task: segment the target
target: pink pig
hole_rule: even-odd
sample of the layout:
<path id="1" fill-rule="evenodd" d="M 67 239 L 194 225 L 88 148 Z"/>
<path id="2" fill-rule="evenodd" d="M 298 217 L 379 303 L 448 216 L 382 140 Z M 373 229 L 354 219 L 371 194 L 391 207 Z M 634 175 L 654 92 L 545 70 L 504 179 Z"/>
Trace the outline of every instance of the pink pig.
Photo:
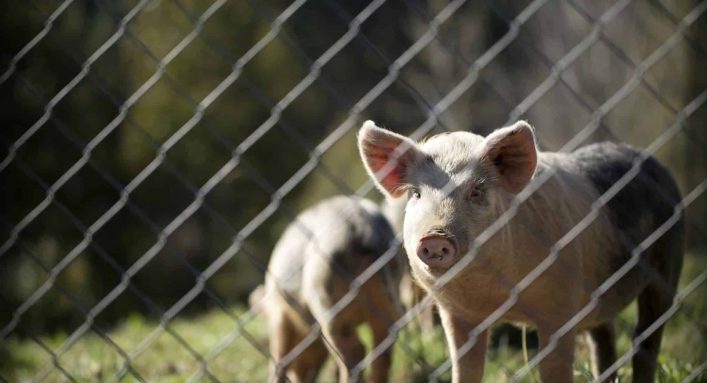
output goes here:
<path id="1" fill-rule="evenodd" d="M 591 342 L 594 374 L 598 376 L 616 361 L 613 320 L 637 296 L 639 313 L 636 334 L 643 332 L 671 306 L 682 263 L 684 230 L 682 218 L 647 248 L 640 248 L 640 261 L 608 289 L 598 294 L 598 287 L 627 262 L 638 245 L 673 216 L 682 197 L 671 175 L 653 158 L 641 158 L 640 152 L 626 145 L 607 143 L 589 145 L 572 153 L 538 152 L 533 129 L 524 120 L 497 130 L 485 137 L 467 132 L 442 133 L 419 143 L 366 121 L 359 132 L 358 144 L 365 167 L 382 192 L 391 197 L 408 197 L 403 226 L 404 243 L 413 276 L 436 299 L 451 354 L 453 382 L 480 382 L 483 376 L 487 337 L 484 329 L 470 348 L 462 347 L 469 339 L 470 332 L 484 321 L 517 291 L 517 299 L 499 320 L 524 323 L 537 328 L 541 348 L 557 341 L 553 349 L 539 364 L 543 382 L 573 382 L 574 335 L 586 331 Z M 659 328 L 644 340 L 633 360 L 633 374 L 635 382 L 653 382 L 663 328 Z M 634 178 L 604 205 L 592 208 L 597 199 L 642 159 L 641 165 Z M 598 298 L 597 305 L 562 337 L 553 335 L 591 301 L 594 293 Z M 432 285 L 469 253 L 474 258 L 441 287 L 432 291 Z M 477 238 L 510 208 L 516 213 L 502 228 L 478 243 Z M 515 198 L 533 179 L 550 176 L 519 205 Z M 540 263 L 549 261 L 549 266 L 523 289 L 513 290 Z"/>

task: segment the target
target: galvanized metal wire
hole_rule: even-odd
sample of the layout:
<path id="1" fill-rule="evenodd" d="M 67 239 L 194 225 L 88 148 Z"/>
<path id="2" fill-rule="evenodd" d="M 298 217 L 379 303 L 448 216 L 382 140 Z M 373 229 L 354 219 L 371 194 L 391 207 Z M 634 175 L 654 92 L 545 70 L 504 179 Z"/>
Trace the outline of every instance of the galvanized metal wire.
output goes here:
<path id="1" fill-rule="evenodd" d="M 90 332 L 95 333 L 120 355 L 122 365 L 111 381 L 119 381 L 128 375 L 139 381 L 147 381 L 132 364 L 166 332 L 199 364 L 188 381 L 229 379 L 212 374 L 208 364 L 240 337 L 245 338 L 269 364 L 272 355 L 244 327 L 257 316 L 252 308 L 238 315 L 206 283 L 238 254 L 245 254 L 264 276 L 268 272 L 265 263 L 246 243 L 258 229 L 269 224 L 274 214 L 283 211 L 294 221 L 297 213 L 282 202 L 315 171 L 319 171 L 343 193 L 365 196 L 374 188 L 371 180 L 352 191 L 341 175 L 323 165 L 322 158 L 345 136 L 360 125 L 369 108 L 394 85 L 401 87 L 426 117 L 410 136 L 419 139 L 439 128 L 444 131 L 455 129 L 441 117 L 475 85 L 483 86 L 508 111 L 505 126 L 524 116 L 556 87 L 563 87 L 590 117 L 590 121 L 558 149 L 568 153 L 583 144 L 600 129 L 613 133 L 605 118 L 636 90 L 641 88 L 673 115 L 673 123 L 644 148 L 632 169 L 595 201 L 589 214 L 555 244 L 547 258 L 513 287 L 509 299 L 469 333 L 469 341 L 458 350 L 462 355 L 476 344 L 478 336 L 496 324 L 511 307 L 518 304 L 518 295 L 555 262 L 560 251 L 596 219 L 599 211 L 636 176 L 643 161 L 684 132 L 689 119 L 707 103 L 707 89 L 702 90 L 682 107 L 676 107 L 646 75 L 683 42 L 700 49 L 688 32 L 707 10 L 707 1 L 699 2 L 680 19 L 660 3 L 654 8 L 673 22 L 671 35 L 640 62 L 634 61 L 604 30 L 635 2 L 631 0 L 618 0 L 596 18 L 575 0 L 564 2 L 592 26 L 586 35 L 556 61 L 535 45 L 520 41 L 523 27 L 552 1 L 532 0 L 515 14 L 494 3 L 489 8 L 506 23 L 507 30 L 476 58 L 466 56 L 440 30 L 468 4 L 466 0 L 451 0 L 432 16 L 418 1 L 406 0 L 404 5 L 428 26 L 398 57 L 390 57 L 362 28 L 388 1 L 372 0 L 354 16 L 334 0 L 325 3 L 348 28 L 318 58 L 311 57 L 284 26 L 308 5 L 308 0 L 294 0 L 272 19 L 256 0 L 250 2 L 255 15 L 269 23 L 268 31 L 238 58 L 205 32 L 208 23 L 230 4 L 223 0 L 215 0 L 199 15 L 180 0 L 172 1 L 190 22 L 190 31 L 160 58 L 131 29 L 131 24 L 152 2 L 141 0 L 123 15 L 114 14 L 115 31 L 87 58 L 67 45 L 58 44 L 82 69 L 51 97 L 44 97 L 18 67 L 55 31 L 55 24 L 75 1 L 65 0 L 48 14 L 41 30 L 9 59 L 0 77 L 0 86 L 11 80 L 21 83 L 44 112 L 13 141 L 5 143 L 7 154 L 0 162 L 0 173 L 17 169 L 44 190 L 44 198 L 15 223 L 0 217 L 9 234 L 0 247 L 0 259 L 19 248 L 48 274 L 46 280 L 12 311 L 11 320 L 0 327 L 0 343 L 16 333 L 28 311 L 54 290 L 65 296 L 85 320 L 55 349 L 31 333 L 30 337 L 53 361 L 35 374 L 33 381 L 43 381 L 56 370 L 69 381 L 77 380 L 63 365 L 62 356 Z M 476 238 L 471 250 L 437 282 L 431 294 L 411 308 L 389 330 L 390 336 L 370 352 L 352 371 L 358 377 L 380 354 L 395 344 L 397 337 L 434 299 L 435 293 L 475 259 L 476 251 L 516 215 L 518 206 L 554 175 L 549 171 L 534 179 L 516 198 L 508 210 Z M 605 46 L 632 71 L 628 79 L 599 106 L 573 87 L 565 74 L 597 43 Z M 553 340 L 511 377 L 511 382 L 523 378 L 558 346 L 556 340 L 571 330 L 595 307 L 600 296 L 638 263 L 639 254 L 664 234 L 707 189 L 707 180 L 702 180 L 685 195 L 670 219 L 632 250 L 631 259 L 592 293 L 592 300 L 554 334 Z M 517 102 L 511 101 L 483 75 L 513 43 L 522 44 L 545 64 L 550 74 Z M 239 142 L 233 142 L 214 128 L 207 111 L 234 83 L 245 84 L 252 98 L 269 110 L 268 117 Z M 95 149 L 124 124 L 142 133 L 157 155 L 127 183 L 121 182 L 94 158 Z M 279 99 L 274 99 L 249 78 L 245 68 L 275 40 L 287 45 L 307 69 L 306 74 Z M 157 140 L 129 113 L 161 80 L 192 107 L 191 117 L 164 140 Z M 58 104 L 84 82 L 101 93 L 117 108 L 118 114 L 87 141 L 80 139 L 55 111 Z M 160 323 L 130 350 L 121 348 L 95 319 L 128 290 L 137 296 Z M 108 262 L 121 281 L 91 307 L 86 307 L 59 283 L 59 276 L 88 248 Z M 134 283 L 135 276 L 165 250 L 187 267 L 194 280 L 194 285 L 165 311 Z M 324 75 L 323 69 L 354 44 L 372 53 L 387 65 L 386 74 L 355 101 Z M 118 43 L 131 43 L 149 58 L 153 72 L 130 96 L 117 98 L 93 65 Z M 233 322 L 233 330 L 206 353 L 198 352 L 171 324 L 202 293 Z M 237 229 L 207 198 L 235 169 L 241 170 L 267 194 L 270 202 L 242 227 Z M 308 159 L 278 187 L 243 159 L 272 129 L 281 129 L 300 149 L 309 153 Z M 169 237 L 198 212 L 205 212 L 232 241 L 201 270 L 190 263 L 186 256 L 168 245 Z M 23 241 L 31 225 L 50 207 L 57 207 L 65 220 L 81 232 L 82 240 L 52 266 L 45 265 Z M 127 268 L 121 265 L 94 237 L 126 207 L 150 228 L 157 240 Z M 17 153 L 50 122 L 82 155 L 52 183 L 44 179 Z M 203 126 L 230 157 L 200 185 L 186 178 L 167 155 L 198 126 Z M 402 73 L 433 42 L 467 68 L 452 88 L 434 102 Z M 94 170 L 121 197 L 92 222 L 86 225 L 55 196 L 87 166 Z M 312 146 L 286 114 L 314 83 L 321 84 L 340 109 L 344 119 Z M 231 69 L 202 99 L 196 99 L 167 68 L 198 40 Z M 163 168 L 191 193 L 192 201 L 165 224 L 159 224 L 132 199 L 136 190 Z M 636 337 L 629 351 L 598 379 L 609 377 L 631 358 L 643 340 L 678 312 L 684 299 L 706 281 L 706 270 L 679 292 L 672 307 L 655 324 Z M 401 237 L 364 272 L 350 281 L 350 292 L 330 308 L 327 317 L 334 317 L 356 297 L 362 286 L 398 254 Z M 304 349 L 321 337 L 321 329 L 316 322 L 307 336 L 280 361 L 280 368 L 294 361 Z M 427 379 L 434 383 L 447 373 L 453 361 L 449 360 L 432 370 L 404 343 L 401 348 L 430 373 Z M 697 380 L 707 370 L 707 361 L 691 371 L 685 382 Z"/>

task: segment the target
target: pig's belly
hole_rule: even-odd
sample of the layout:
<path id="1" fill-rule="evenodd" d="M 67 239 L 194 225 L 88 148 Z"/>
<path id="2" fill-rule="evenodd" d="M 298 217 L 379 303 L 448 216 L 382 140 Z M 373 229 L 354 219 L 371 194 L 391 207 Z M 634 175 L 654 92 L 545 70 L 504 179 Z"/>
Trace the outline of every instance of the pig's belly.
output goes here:
<path id="1" fill-rule="evenodd" d="M 496 283 L 487 284 L 459 283 L 452 281 L 442 288 L 437 296 L 440 305 L 472 323 L 480 323 L 491 316 L 495 316 L 495 322 L 514 322 L 523 323 L 533 326 L 537 321 L 546 322 L 550 319 L 558 320 L 559 324 L 563 325 L 570 320 L 575 321 L 574 316 L 582 311 L 576 319 L 578 330 L 585 330 L 615 319 L 617 315 L 633 301 L 644 285 L 643 281 L 629 278 L 621 281 L 601 295 L 596 301 L 592 301 L 589 293 L 574 297 L 567 296 L 567 300 L 559 299 L 552 304 L 545 300 L 534 299 L 534 293 L 528 289 L 518 295 L 517 299 L 511 297 L 511 292 L 509 288 Z"/>

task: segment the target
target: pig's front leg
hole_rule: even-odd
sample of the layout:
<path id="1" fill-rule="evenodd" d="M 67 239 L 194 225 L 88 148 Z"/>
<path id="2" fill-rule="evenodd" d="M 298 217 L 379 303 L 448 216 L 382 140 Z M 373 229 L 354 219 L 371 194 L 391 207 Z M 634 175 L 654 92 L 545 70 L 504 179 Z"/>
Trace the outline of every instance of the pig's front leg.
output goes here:
<path id="1" fill-rule="evenodd" d="M 467 343 L 469 340 L 469 334 L 476 325 L 469 322 L 455 315 L 442 307 L 439 307 L 440 316 L 447 340 L 452 366 L 452 383 L 476 383 L 481 382 L 483 375 L 487 342 L 487 330 L 479 333 L 475 341 L 471 340 L 471 349 Z"/>
<path id="2" fill-rule="evenodd" d="M 553 350 L 540 361 L 540 374 L 543 382 L 572 383 L 573 379 L 574 342 L 575 330 L 570 331 L 560 338 L 555 335 L 559 326 L 555 327 L 549 328 L 538 327 L 538 334 L 540 350 L 550 347 Z"/>

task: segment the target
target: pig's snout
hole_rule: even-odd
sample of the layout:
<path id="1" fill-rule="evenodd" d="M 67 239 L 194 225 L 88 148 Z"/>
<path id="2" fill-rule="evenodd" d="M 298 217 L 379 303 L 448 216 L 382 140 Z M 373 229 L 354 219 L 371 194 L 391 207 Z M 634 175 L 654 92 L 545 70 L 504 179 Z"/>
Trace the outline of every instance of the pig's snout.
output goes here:
<path id="1" fill-rule="evenodd" d="M 456 247 L 452 241 L 445 236 L 437 235 L 432 235 L 421 238 L 417 250 L 417 255 L 419 259 L 432 268 L 447 268 L 454 264 L 456 260 Z"/>

